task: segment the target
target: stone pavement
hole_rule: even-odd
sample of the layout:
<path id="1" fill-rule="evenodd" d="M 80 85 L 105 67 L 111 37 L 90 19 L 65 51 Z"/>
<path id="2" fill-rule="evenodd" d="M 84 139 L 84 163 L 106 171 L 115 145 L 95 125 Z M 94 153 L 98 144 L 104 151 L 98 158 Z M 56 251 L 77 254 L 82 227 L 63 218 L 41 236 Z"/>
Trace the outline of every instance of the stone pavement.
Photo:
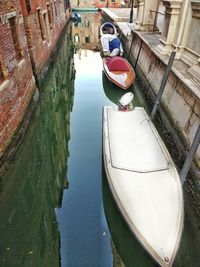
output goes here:
<path id="1" fill-rule="evenodd" d="M 109 16 L 113 21 L 118 22 L 128 22 L 130 17 L 130 13 L 131 9 L 129 8 L 101 8 L 101 10 Z M 133 19 L 136 18 L 136 9 L 134 9 L 134 14 Z"/>

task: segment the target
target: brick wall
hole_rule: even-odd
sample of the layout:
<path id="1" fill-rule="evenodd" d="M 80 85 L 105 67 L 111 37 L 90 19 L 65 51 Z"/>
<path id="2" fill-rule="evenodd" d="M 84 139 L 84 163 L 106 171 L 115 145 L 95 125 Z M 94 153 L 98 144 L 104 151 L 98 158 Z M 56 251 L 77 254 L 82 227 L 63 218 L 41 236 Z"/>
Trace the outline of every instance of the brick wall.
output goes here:
<path id="1" fill-rule="evenodd" d="M 31 98 L 36 88 L 33 76 L 32 68 L 28 51 L 27 43 L 25 35 L 25 31 L 23 22 L 23 18 L 21 14 L 21 7 L 19 1 L 14 1 L 4 0 L 0 2 L 0 76 L 0 158 L 12 140 L 16 131 L 24 117 L 25 112 Z"/>
<path id="2" fill-rule="evenodd" d="M 45 66 L 47 62 L 50 57 L 53 50 L 54 49 L 62 31 L 66 23 L 66 15 L 65 4 L 64 0 L 48 1 L 44 0 L 30 1 L 31 7 L 29 14 L 25 6 L 25 1 L 21 0 L 22 5 L 23 7 L 24 21 L 27 39 L 28 43 L 29 51 L 36 76 L 39 76 L 41 72 Z"/>

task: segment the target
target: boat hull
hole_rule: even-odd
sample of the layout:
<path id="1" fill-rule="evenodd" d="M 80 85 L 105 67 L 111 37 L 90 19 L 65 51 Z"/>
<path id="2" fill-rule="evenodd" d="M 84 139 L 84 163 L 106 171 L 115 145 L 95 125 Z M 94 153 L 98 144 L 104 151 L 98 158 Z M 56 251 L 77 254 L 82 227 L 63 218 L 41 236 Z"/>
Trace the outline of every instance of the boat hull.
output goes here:
<path id="1" fill-rule="evenodd" d="M 112 58 L 103 58 L 103 67 L 105 74 L 109 80 L 115 84 L 119 87 L 125 90 L 129 88 L 133 83 L 135 80 L 136 75 L 132 67 L 129 63 L 125 58 L 117 57 L 113 57 L 115 58 L 119 58 L 122 62 L 124 64 L 127 66 L 127 70 L 110 70 L 108 65 L 108 61 L 114 59 Z"/>
<path id="2" fill-rule="evenodd" d="M 130 229 L 140 243 L 149 254 L 160 266 L 167 267 L 172 266 L 174 260 L 179 247 L 183 226 L 183 201 L 182 190 L 178 174 L 167 150 L 150 120 L 143 108 L 135 108 L 135 110 L 130 112 L 123 112 L 115 111 L 109 107 L 104 107 L 103 146 L 104 164 L 109 185 L 117 205 Z M 144 147 L 148 150 L 143 151 Z M 138 154 L 141 149 L 141 155 Z M 148 138 L 144 137 L 148 134 Z"/>
<path id="3" fill-rule="evenodd" d="M 103 203 L 106 220 L 114 243 L 121 258 L 125 266 L 138 267 L 156 267 L 158 266 L 152 258 L 138 241 L 134 234 L 132 234 L 131 230 L 128 226 L 124 224 L 124 219 L 118 207 L 109 185 L 107 179 L 106 174 L 103 168 L 102 172 L 103 176 L 102 179 L 102 183 Z M 114 252 L 113 257 L 114 259 Z"/>

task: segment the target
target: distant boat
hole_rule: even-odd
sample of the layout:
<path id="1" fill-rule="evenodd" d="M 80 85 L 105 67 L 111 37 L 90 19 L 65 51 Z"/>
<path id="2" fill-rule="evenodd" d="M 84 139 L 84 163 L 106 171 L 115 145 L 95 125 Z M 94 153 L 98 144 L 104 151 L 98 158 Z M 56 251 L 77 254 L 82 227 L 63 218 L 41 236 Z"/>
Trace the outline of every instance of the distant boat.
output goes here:
<path id="1" fill-rule="evenodd" d="M 129 88 L 133 83 L 135 79 L 136 76 L 134 71 L 132 67 L 126 59 L 121 57 L 104 57 L 103 60 L 103 65 L 104 71 L 108 79 L 118 86 L 119 87 L 125 90 Z"/>
<path id="2" fill-rule="evenodd" d="M 75 12 L 73 12 L 71 16 L 72 21 L 75 22 L 81 22 L 81 17 L 79 13 Z"/>
<path id="3" fill-rule="evenodd" d="M 74 7 L 73 6 L 72 11 L 83 12 L 95 12 L 99 11 L 99 9 L 95 7 L 84 7 L 86 8 L 80 7 Z"/>
<path id="4" fill-rule="evenodd" d="M 105 22 L 105 23 L 101 25 L 100 30 L 100 41 L 102 49 L 102 55 L 105 56 L 109 56 L 110 52 L 109 48 L 109 43 L 112 39 L 117 38 L 118 38 L 118 33 L 116 28 L 113 24 L 109 22 Z M 122 45 L 121 43 L 120 45 L 120 56 L 122 56 L 124 52 Z"/>
<path id="5" fill-rule="evenodd" d="M 171 267 L 176 256 L 178 250 L 183 228 L 184 206 L 182 189 L 178 173 L 174 164 L 162 140 L 149 117 L 143 108 L 137 107 L 131 111 L 120 111 L 115 110 L 111 107 L 104 107 L 103 112 L 103 149 L 104 163 L 106 174 L 111 191 L 118 207 L 131 231 L 145 250 L 152 258 L 158 264 L 163 267 Z"/>

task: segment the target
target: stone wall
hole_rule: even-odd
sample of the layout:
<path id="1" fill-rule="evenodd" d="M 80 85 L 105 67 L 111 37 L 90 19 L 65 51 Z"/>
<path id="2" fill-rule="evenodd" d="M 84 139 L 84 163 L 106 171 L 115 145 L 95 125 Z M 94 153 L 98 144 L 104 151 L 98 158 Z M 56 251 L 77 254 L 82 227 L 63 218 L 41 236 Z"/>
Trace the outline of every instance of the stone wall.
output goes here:
<path id="1" fill-rule="evenodd" d="M 189 27 L 189 33 L 187 43 L 187 47 L 199 55 L 200 55 L 200 48 L 199 44 L 200 36 L 200 29 L 199 31 L 200 25 L 200 2 L 198 2 L 192 1 L 192 16 L 191 21 Z"/>

